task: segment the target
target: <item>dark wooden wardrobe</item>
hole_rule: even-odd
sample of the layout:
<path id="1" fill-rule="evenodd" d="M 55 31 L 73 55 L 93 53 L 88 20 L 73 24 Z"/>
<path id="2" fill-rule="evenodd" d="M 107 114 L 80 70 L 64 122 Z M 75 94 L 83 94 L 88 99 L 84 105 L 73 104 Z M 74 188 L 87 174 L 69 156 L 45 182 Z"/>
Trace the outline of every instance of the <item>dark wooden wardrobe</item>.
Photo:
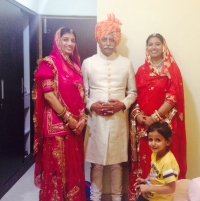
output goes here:
<path id="1" fill-rule="evenodd" d="M 30 111 L 27 116 L 27 111 L 30 110 L 31 104 L 30 99 L 30 95 L 25 94 L 24 81 L 27 75 L 24 75 L 24 46 L 23 42 L 24 34 L 24 17 L 26 17 L 30 24 L 33 24 L 34 17 L 8 1 L 4 0 L 0 0 L 0 199 L 32 164 L 27 167 L 32 158 L 32 144 L 31 127 L 32 127 L 30 119 L 31 115 Z M 33 45 L 30 49 L 30 53 L 32 53 L 31 59 L 36 60 L 37 45 Z M 25 128 L 26 117 L 29 119 L 26 126 L 28 128 Z M 32 40 L 36 43 L 36 37 L 33 35 Z M 27 144 L 28 142 L 29 151 L 26 150 Z M 27 143 L 27 136 L 29 136 L 29 140 Z M 27 90 L 30 92 L 30 86 Z M 33 31 L 34 35 L 35 31 Z"/>
<path id="2" fill-rule="evenodd" d="M 23 33 L 22 14 L 19 8 L 17 8 L 6 1 L 2 0 L 0 2 L 0 188 L 2 188 L 7 182 L 19 169 L 23 161 L 24 153 L 24 131 L 23 127 L 24 123 L 23 96 L 23 52 Z"/>

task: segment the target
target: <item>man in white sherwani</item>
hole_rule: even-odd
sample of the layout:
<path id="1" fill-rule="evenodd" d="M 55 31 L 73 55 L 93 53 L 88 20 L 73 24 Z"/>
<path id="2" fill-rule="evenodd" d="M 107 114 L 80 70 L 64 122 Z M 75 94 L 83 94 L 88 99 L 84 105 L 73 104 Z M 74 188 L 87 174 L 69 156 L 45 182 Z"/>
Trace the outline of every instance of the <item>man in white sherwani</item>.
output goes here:
<path id="1" fill-rule="evenodd" d="M 136 100 L 137 94 L 136 90 L 134 70 L 130 60 L 116 53 L 116 47 L 119 43 L 121 38 L 121 22 L 112 14 L 108 15 L 108 19 L 97 23 L 95 30 L 96 41 L 98 42 L 100 50 L 98 54 L 84 60 L 82 67 L 87 103 L 86 107 L 89 113 L 88 118 L 88 122 L 86 130 L 85 153 L 85 160 L 92 164 L 91 173 L 91 178 L 90 201 L 100 201 L 102 192 L 102 183 L 103 169 L 105 165 L 110 165 L 111 181 L 112 201 L 121 201 L 122 197 L 122 162 L 126 162 L 128 159 L 128 145 L 129 131 L 128 110 L 132 104 Z"/>

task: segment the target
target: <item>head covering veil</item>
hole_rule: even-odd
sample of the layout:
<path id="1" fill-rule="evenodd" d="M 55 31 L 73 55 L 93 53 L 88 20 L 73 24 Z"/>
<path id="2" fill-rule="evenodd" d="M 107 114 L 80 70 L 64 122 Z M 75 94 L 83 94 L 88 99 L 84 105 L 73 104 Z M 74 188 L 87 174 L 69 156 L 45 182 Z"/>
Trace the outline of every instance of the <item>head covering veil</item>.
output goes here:
<path id="1" fill-rule="evenodd" d="M 183 113 L 184 115 L 184 102 L 183 87 L 183 83 L 181 73 L 179 68 L 168 47 L 166 41 L 162 35 L 163 41 L 163 65 L 160 74 L 164 74 L 168 76 L 168 78 L 172 80 L 175 83 L 177 91 L 177 94 L 179 94 L 177 97 L 177 108 L 179 111 L 182 117 L 179 118 L 183 119 L 184 118 Z M 146 50 L 146 55 L 145 62 L 149 64 L 150 68 L 152 68 L 152 64 L 150 54 L 149 56 Z M 154 37 L 157 37 L 157 34 L 153 34 L 150 36 Z"/>
<path id="2" fill-rule="evenodd" d="M 54 56 L 54 58 L 57 58 L 58 62 L 60 59 L 60 61 L 64 60 L 67 64 L 69 66 L 74 70 L 80 73 L 80 57 L 78 53 L 77 44 L 75 47 L 73 52 L 74 53 L 69 56 L 66 53 L 62 48 L 61 42 L 61 38 L 60 34 L 63 27 L 59 28 L 55 34 L 54 39 L 53 49 L 51 53 L 50 52 L 50 56 Z M 72 29 L 70 29 L 70 33 L 75 34 Z"/>

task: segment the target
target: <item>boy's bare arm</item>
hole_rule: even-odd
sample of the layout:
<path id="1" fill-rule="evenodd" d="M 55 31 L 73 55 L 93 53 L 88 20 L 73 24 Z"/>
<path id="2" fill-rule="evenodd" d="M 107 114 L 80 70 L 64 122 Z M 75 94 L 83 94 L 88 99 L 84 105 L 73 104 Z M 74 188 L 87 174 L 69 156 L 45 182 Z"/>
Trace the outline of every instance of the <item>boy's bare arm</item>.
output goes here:
<path id="1" fill-rule="evenodd" d="M 138 187 L 141 192 L 142 193 L 151 192 L 155 192 L 161 194 L 170 194 L 175 192 L 176 187 L 176 183 L 175 181 L 170 183 L 169 183 L 165 186 L 160 186 L 148 185 L 140 184 L 142 185 L 137 185 L 137 189 L 138 189 Z"/>

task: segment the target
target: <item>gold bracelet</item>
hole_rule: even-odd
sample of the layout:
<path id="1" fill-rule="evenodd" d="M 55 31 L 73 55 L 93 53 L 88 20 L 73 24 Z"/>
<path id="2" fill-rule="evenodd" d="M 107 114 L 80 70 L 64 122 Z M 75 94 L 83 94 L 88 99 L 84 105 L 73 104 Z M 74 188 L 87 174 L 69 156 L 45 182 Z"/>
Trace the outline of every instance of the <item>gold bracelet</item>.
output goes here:
<path id="1" fill-rule="evenodd" d="M 135 120 L 138 115 L 142 113 L 140 109 L 139 104 L 136 104 L 134 108 L 131 112 L 131 118 L 133 118 Z"/>
<path id="2" fill-rule="evenodd" d="M 88 119 L 83 118 L 82 117 L 81 121 L 84 120 L 86 124 L 87 120 Z"/>
<path id="3" fill-rule="evenodd" d="M 59 117 L 63 116 L 66 111 L 66 108 L 64 107 L 62 112 L 56 115 Z"/>
<path id="4" fill-rule="evenodd" d="M 136 113 L 133 117 L 134 120 L 136 120 L 137 116 L 140 114 L 142 114 L 140 111 Z"/>
<path id="5" fill-rule="evenodd" d="M 154 121 L 155 122 L 159 122 L 160 120 L 156 113 L 153 113 L 151 116 Z"/>
<path id="6" fill-rule="evenodd" d="M 161 121 L 162 119 L 157 110 L 155 110 L 155 112 L 159 118 Z"/>
<path id="7" fill-rule="evenodd" d="M 88 117 L 85 113 L 81 116 L 80 121 L 84 119 L 86 123 L 88 119 Z"/>
<path id="8" fill-rule="evenodd" d="M 69 123 L 67 123 L 66 122 L 65 127 L 68 127 L 69 125 Z"/>
<path id="9" fill-rule="evenodd" d="M 68 122 L 69 124 L 69 119 L 71 115 L 71 113 L 67 111 L 66 111 L 62 118 L 64 123 Z"/>

